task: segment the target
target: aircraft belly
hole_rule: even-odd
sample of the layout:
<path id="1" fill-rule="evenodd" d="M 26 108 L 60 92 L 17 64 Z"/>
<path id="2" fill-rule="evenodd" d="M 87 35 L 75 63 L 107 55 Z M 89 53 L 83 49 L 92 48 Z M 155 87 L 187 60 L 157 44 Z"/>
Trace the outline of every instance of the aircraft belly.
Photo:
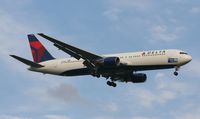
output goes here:
<path id="1" fill-rule="evenodd" d="M 65 71 L 60 74 L 60 75 L 65 76 L 79 76 L 86 75 L 90 75 L 90 70 L 87 68 L 81 68 L 79 69 L 74 69 Z"/>
<path id="2" fill-rule="evenodd" d="M 175 68 L 174 67 L 176 66 L 174 65 L 135 65 L 137 66 L 132 66 L 132 67 L 134 71 L 138 71 L 151 70 L 165 69 Z"/>
<path id="3" fill-rule="evenodd" d="M 115 72 L 120 71 L 138 71 L 151 70 L 166 69 L 170 68 L 174 68 L 176 66 L 174 65 L 133 65 L 131 66 L 122 66 L 110 68 L 102 68 L 101 67 L 100 72 L 109 72 L 109 71 L 114 72 L 117 71 Z"/>

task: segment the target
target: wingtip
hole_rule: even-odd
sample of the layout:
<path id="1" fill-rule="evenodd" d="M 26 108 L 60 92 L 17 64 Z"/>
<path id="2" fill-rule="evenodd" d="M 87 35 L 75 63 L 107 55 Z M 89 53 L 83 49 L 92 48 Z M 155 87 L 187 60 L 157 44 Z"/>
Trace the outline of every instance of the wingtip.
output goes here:
<path id="1" fill-rule="evenodd" d="M 17 59 L 19 57 L 15 55 L 8 55 L 11 57 L 15 59 Z"/>
<path id="2" fill-rule="evenodd" d="M 14 55 L 10 55 L 8 56 L 15 57 L 15 55 Z"/>
<path id="3" fill-rule="evenodd" d="M 42 33 L 36 33 L 41 36 L 41 35 L 45 35 Z"/>

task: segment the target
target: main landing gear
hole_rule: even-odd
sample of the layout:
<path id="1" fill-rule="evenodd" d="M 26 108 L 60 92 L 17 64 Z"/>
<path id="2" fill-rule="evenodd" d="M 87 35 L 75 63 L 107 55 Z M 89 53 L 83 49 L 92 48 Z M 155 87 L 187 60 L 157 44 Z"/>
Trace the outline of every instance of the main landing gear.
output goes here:
<path id="1" fill-rule="evenodd" d="M 107 81 L 107 85 L 114 87 L 118 86 L 117 85 L 116 83 L 109 81 Z"/>

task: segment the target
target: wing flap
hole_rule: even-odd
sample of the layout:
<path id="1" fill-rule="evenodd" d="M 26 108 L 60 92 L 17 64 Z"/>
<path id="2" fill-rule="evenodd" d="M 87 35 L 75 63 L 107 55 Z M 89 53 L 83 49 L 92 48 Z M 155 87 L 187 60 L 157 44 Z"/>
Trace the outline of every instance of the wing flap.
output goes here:
<path id="1" fill-rule="evenodd" d="M 25 64 L 32 67 L 39 68 L 44 67 L 44 66 L 39 64 L 26 59 L 20 57 L 15 55 L 9 55 L 12 57 Z"/>

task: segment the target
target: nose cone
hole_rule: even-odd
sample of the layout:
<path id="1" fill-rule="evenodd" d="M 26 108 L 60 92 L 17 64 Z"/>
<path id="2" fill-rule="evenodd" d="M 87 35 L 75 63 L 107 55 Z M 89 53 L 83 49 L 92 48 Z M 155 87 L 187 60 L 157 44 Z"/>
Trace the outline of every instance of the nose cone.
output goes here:
<path id="1" fill-rule="evenodd" d="M 188 60 L 187 58 L 188 62 L 192 61 L 192 57 L 190 56 L 188 56 Z"/>
<path id="2" fill-rule="evenodd" d="M 188 63 L 192 60 L 192 57 L 189 55 L 188 54 L 185 58 L 185 62 Z"/>

